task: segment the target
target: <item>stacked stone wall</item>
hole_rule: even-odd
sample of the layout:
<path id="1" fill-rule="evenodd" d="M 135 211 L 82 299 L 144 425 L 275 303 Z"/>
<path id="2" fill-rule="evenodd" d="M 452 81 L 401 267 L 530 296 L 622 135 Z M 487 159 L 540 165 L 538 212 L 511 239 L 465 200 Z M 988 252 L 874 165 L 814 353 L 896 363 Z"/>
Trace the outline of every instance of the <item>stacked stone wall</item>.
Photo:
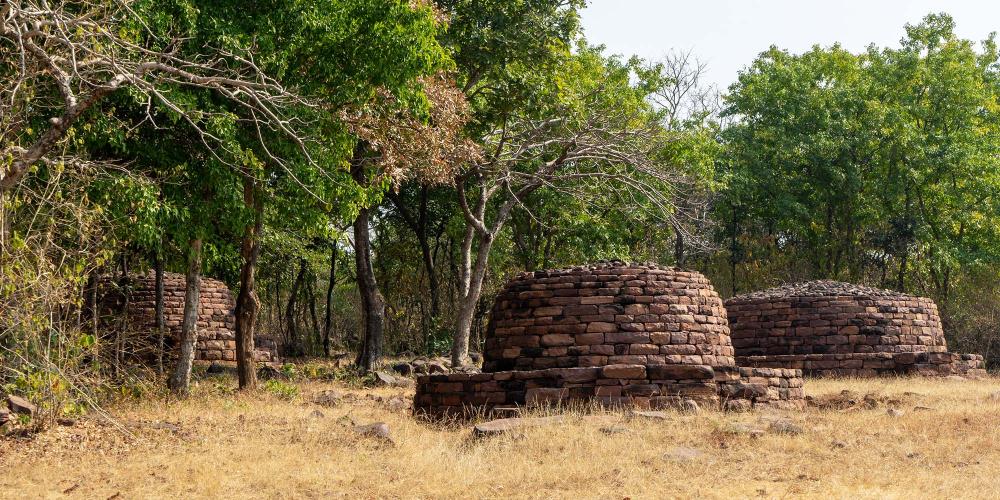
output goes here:
<path id="1" fill-rule="evenodd" d="M 736 368 L 725 307 L 707 279 L 698 273 L 648 264 L 605 262 L 594 265 L 521 274 L 511 281 L 495 302 L 485 340 L 483 373 L 419 376 L 414 411 L 431 416 L 468 415 L 500 407 L 577 402 L 591 402 L 606 406 L 628 405 L 643 408 L 660 408 L 679 404 L 685 400 L 722 405 L 732 400 L 744 401 L 739 407 L 766 406 L 801 406 L 803 399 L 800 370 Z"/>
<path id="2" fill-rule="evenodd" d="M 957 375 L 983 375 L 983 360 L 981 356 L 949 353 L 936 304 L 930 299 L 832 281 L 816 281 L 785 286 L 732 298 L 726 301 L 737 364 L 750 366 L 796 368 L 809 375 L 874 376 L 890 374 Z"/>
<path id="3" fill-rule="evenodd" d="M 788 369 L 753 368 L 725 369 L 719 374 L 704 365 L 618 365 L 598 367 L 564 368 L 470 374 L 431 375 L 418 377 L 414 413 L 437 418 L 470 416 L 481 413 L 488 414 L 498 408 L 566 404 L 573 401 L 596 404 L 606 407 L 628 407 L 650 409 L 677 407 L 685 400 L 692 400 L 702 404 L 723 406 L 730 401 L 743 400 L 750 407 L 800 408 L 804 405 L 801 371 Z"/>
<path id="4" fill-rule="evenodd" d="M 232 293 L 224 283 L 216 279 L 202 278 L 198 319 L 198 335 L 195 359 L 207 361 L 236 362 L 234 299 Z M 132 326 L 145 331 L 155 331 L 155 311 L 156 307 L 155 274 L 149 273 L 133 277 L 127 304 L 127 313 Z M 169 336 L 175 345 L 180 338 L 183 319 L 185 288 L 185 275 L 176 273 L 164 273 L 164 317 Z M 274 340 L 266 336 L 256 336 L 255 341 L 255 359 L 259 361 L 277 361 L 277 352 Z"/>
<path id="5" fill-rule="evenodd" d="M 723 302 L 705 277 L 698 273 L 648 265 L 620 266 L 594 266 L 524 273 L 515 278 L 497 299 L 488 329 L 484 354 L 484 371 L 521 370 L 602 366 L 610 364 L 695 364 L 711 366 L 735 366 Z"/>

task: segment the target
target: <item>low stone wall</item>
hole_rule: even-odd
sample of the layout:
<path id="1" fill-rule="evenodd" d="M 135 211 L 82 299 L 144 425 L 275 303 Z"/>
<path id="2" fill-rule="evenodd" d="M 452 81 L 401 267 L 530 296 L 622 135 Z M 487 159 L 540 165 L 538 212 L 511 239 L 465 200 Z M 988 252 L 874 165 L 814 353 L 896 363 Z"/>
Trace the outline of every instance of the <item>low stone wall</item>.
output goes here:
<path id="1" fill-rule="evenodd" d="M 709 405 L 732 407 L 731 401 L 742 401 L 744 407 L 802 407 L 804 402 L 801 371 L 765 368 L 723 368 L 717 371 L 710 366 L 677 364 L 660 365 L 617 364 L 600 367 L 584 367 L 468 374 L 431 375 L 418 377 L 414 408 L 415 414 L 433 417 L 462 417 L 491 412 L 499 407 L 514 407 L 593 402 L 605 406 L 627 406 L 639 408 L 656 408 L 676 407 L 686 399 Z"/>
<path id="2" fill-rule="evenodd" d="M 230 362 L 236 361 L 235 320 L 234 314 L 235 301 L 228 287 L 222 281 L 202 277 L 198 319 L 198 333 L 195 360 Z M 127 313 L 132 327 L 153 332 L 155 328 L 156 295 L 155 290 L 155 275 L 151 272 L 147 274 L 133 277 L 128 302 Z M 170 338 L 175 345 L 180 336 L 183 318 L 185 287 L 185 275 L 176 273 L 164 273 L 164 317 Z M 276 343 L 272 338 L 258 335 L 255 339 L 255 360 L 268 362 L 277 360 Z"/>
<path id="3" fill-rule="evenodd" d="M 972 378 L 986 376 L 984 356 L 972 354 L 961 354 L 945 352 L 926 352 L 924 353 L 869 353 L 741 356 L 737 357 L 737 363 L 744 366 L 798 369 L 808 376 L 842 376 L 869 377 L 889 375 L 908 375 L 941 376 L 957 375 Z"/>

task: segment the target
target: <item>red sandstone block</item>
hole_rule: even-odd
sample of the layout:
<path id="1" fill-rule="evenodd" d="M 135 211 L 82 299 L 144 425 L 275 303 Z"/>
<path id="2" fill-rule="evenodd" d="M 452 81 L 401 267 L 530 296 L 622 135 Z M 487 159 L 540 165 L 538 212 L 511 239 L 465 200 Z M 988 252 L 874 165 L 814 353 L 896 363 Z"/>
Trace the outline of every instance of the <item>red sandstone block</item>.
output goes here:
<path id="1" fill-rule="evenodd" d="M 605 322 L 594 322 L 588 324 L 587 331 L 589 333 L 602 332 L 600 333 L 617 332 L 617 326 L 615 323 Z"/>
<path id="2" fill-rule="evenodd" d="M 599 367 L 603 366 L 607 364 L 607 356 L 593 355 L 589 355 L 585 356 L 578 356 L 577 361 L 578 366 L 583 367 Z"/>
<path id="3" fill-rule="evenodd" d="M 541 336 L 540 341 L 541 345 L 546 347 L 557 346 L 567 346 L 575 344 L 573 336 L 566 334 L 549 334 Z"/>
<path id="4" fill-rule="evenodd" d="M 624 343 L 627 344 L 644 344 L 650 342 L 650 334 L 645 332 L 612 331 L 605 334 L 605 342 L 612 344 Z"/>
<path id="5" fill-rule="evenodd" d="M 602 355 L 615 355 L 615 350 L 614 345 L 608 344 L 602 344 L 600 345 L 591 345 L 590 350 L 591 354 Z"/>
<path id="6" fill-rule="evenodd" d="M 537 307 L 533 312 L 534 317 L 545 317 L 558 316 L 563 314 L 564 307 L 559 306 L 549 306 L 545 307 Z"/>
<path id="7" fill-rule="evenodd" d="M 649 342 L 656 344 L 669 344 L 671 341 L 671 334 L 667 332 L 657 331 L 649 333 Z"/>
<path id="8" fill-rule="evenodd" d="M 639 364 L 643 365 L 648 363 L 648 358 L 643 355 L 614 355 L 608 357 L 608 362 L 612 364 Z"/>
<path id="9" fill-rule="evenodd" d="M 595 345 L 604 343 L 605 333 L 581 333 L 574 336 L 576 346 L 577 345 Z"/>
<path id="10" fill-rule="evenodd" d="M 659 354 L 659 346 L 655 344 L 629 344 L 628 354 L 648 355 L 653 354 Z"/>
<path id="11" fill-rule="evenodd" d="M 591 297 L 581 297 L 580 303 L 584 305 L 597 304 L 609 304 L 614 302 L 614 297 L 610 296 L 593 296 Z"/>
<path id="12" fill-rule="evenodd" d="M 600 376 L 611 379 L 634 379 L 645 378 L 646 374 L 646 366 L 639 364 L 614 364 L 603 367 Z"/>

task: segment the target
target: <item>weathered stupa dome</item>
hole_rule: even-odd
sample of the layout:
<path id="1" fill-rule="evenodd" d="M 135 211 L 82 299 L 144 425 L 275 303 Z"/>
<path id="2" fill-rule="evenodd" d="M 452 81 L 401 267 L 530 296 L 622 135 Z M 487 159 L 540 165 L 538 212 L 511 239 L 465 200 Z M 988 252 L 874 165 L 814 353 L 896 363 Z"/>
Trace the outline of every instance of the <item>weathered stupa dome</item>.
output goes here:
<path id="1" fill-rule="evenodd" d="M 731 334 L 738 362 L 751 366 L 802 368 L 807 374 L 869 376 L 886 373 L 955 374 L 979 375 L 982 371 L 982 356 L 949 354 L 936 304 L 930 299 L 879 289 L 833 281 L 813 281 L 787 285 L 734 297 L 726 301 L 731 327 Z"/>
<path id="2" fill-rule="evenodd" d="M 620 262 L 601 262 L 594 265 L 518 274 L 497 297 L 486 334 L 483 373 L 424 376 L 419 378 L 415 409 L 432 414 L 464 412 L 473 409 L 579 399 L 595 400 L 605 404 L 628 404 L 646 407 L 668 406 L 689 399 L 716 402 L 742 398 L 758 405 L 796 404 L 803 398 L 798 370 L 740 370 L 735 363 L 724 304 L 707 279 L 699 273 L 649 264 L 627 264 Z"/>
<path id="3" fill-rule="evenodd" d="M 194 359 L 205 361 L 236 362 L 235 329 L 235 299 L 226 284 L 219 280 L 203 277 L 201 283 L 198 317 L 198 335 Z M 111 316 L 116 316 L 124 312 L 128 320 L 129 330 L 147 334 L 150 339 L 155 338 L 156 322 L 155 318 L 156 302 L 155 273 L 150 272 L 146 274 L 130 276 L 126 288 L 112 286 L 110 280 L 105 280 L 106 293 L 103 300 L 104 306 Z M 171 345 L 179 345 L 183 316 L 186 280 L 184 274 L 164 273 L 164 316 L 168 339 Z M 256 335 L 254 357 L 258 361 L 277 361 L 276 343 L 270 336 Z"/>

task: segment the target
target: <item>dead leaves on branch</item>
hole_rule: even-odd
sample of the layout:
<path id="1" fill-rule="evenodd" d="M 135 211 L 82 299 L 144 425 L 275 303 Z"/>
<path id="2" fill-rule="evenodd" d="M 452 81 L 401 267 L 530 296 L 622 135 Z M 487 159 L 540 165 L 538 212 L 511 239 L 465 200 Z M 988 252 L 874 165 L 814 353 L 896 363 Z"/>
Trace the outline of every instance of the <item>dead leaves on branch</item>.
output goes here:
<path id="1" fill-rule="evenodd" d="M 369 103 L 343 110 L 340 116 L 355 135 L 367 144 L 374 155 L 369 160 L 397 187 L 406 180 L 414 179 L 426 184 L 445 184 L 451 182 L 456 172 L 465 164 L 477 161 L 482 155 L 480 147 L 464 135 L 464 128 L 470 117 L 469 106 L 462 91 L 456 87 L 454 82 L 447 74 L 440 73 L 420 79 L 429 105 L 427 116 L 421 117 L 411 110 L 403 108 L 399 98 L 385 89 L 380 89 Z"/>

